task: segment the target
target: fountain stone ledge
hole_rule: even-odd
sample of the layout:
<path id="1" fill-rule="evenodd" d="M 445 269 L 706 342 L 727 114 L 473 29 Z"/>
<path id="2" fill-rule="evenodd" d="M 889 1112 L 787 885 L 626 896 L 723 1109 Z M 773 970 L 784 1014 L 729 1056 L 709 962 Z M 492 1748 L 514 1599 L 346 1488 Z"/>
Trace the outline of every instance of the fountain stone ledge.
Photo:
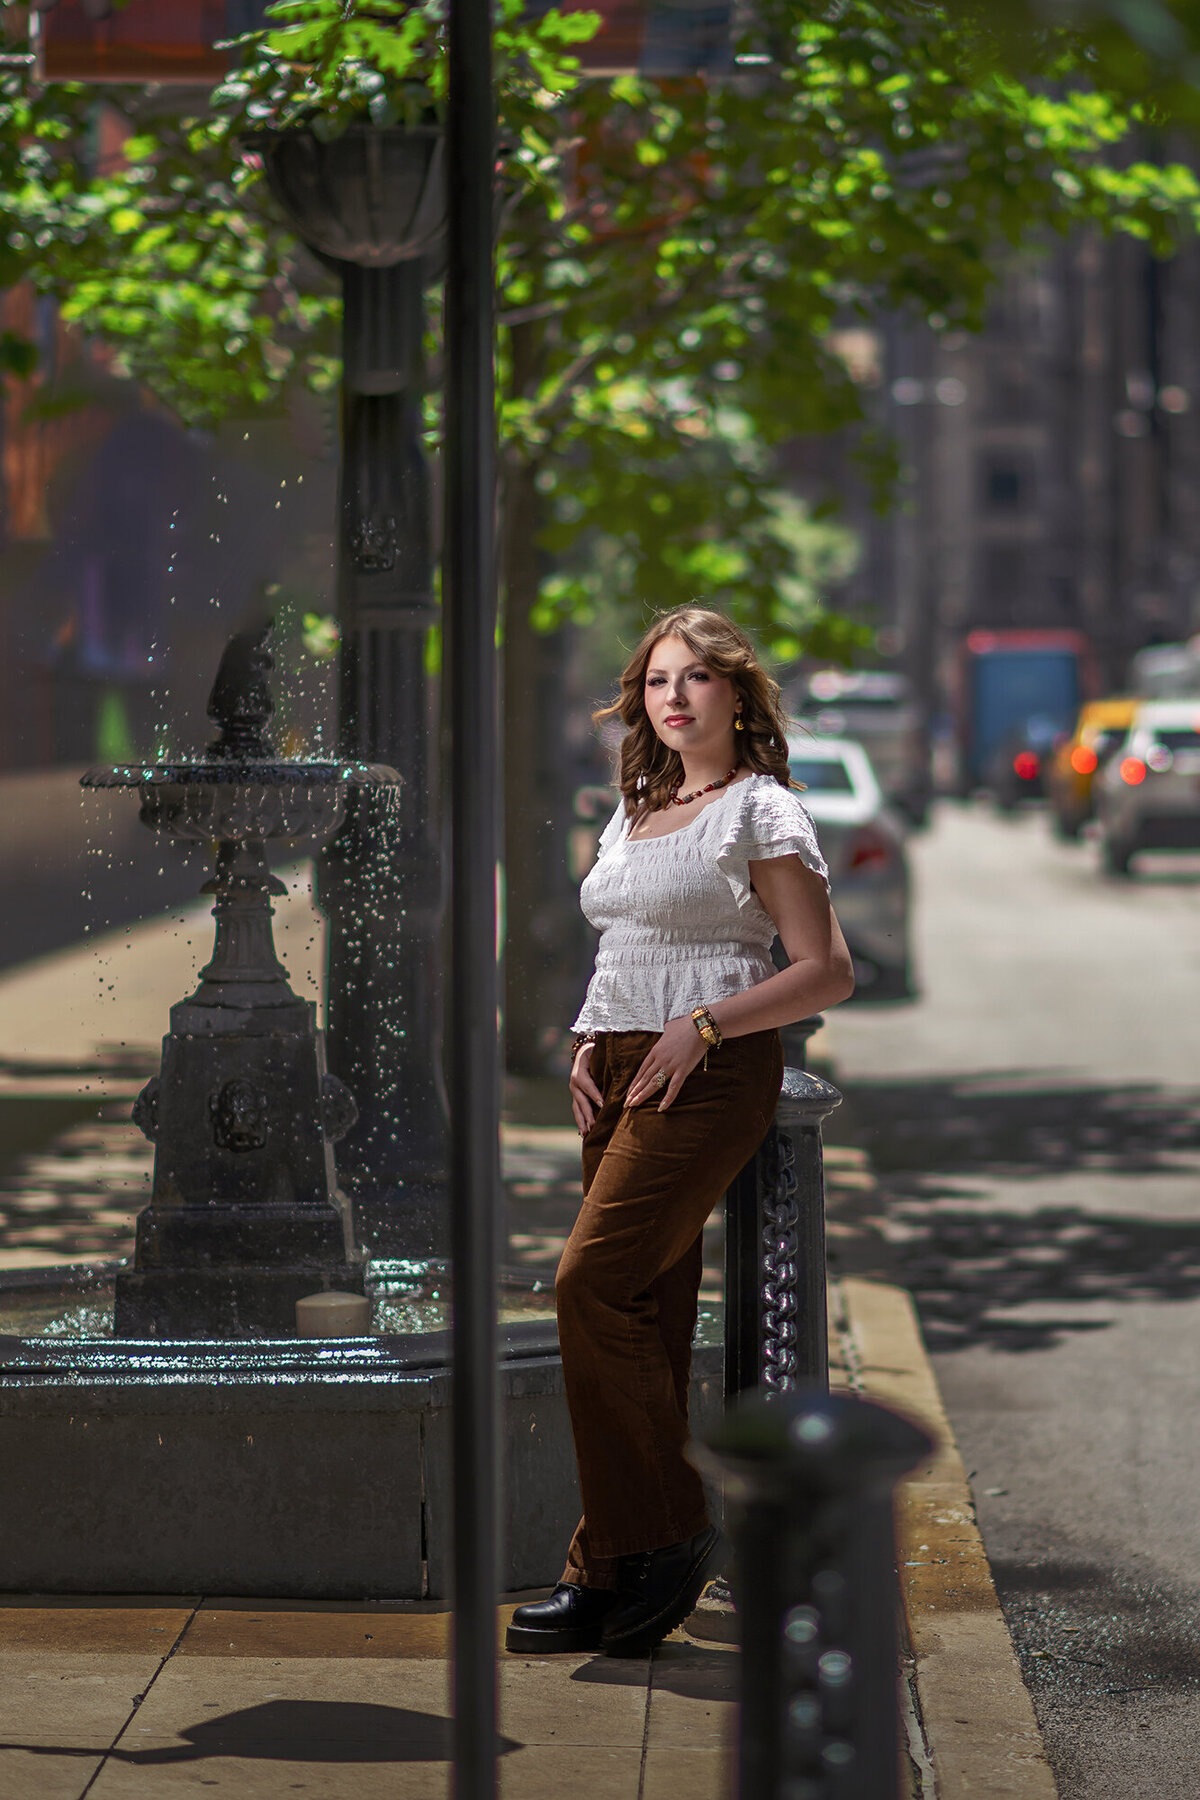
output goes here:
<path id="1" fill-rule="evenodd" d="M 449 1600 L 451 1568 L 451 1333 L 442 1330 L 365 1338 L 172 1342 L 11 1336 L 0 1339 L 0 1592 L 98 1594 L 193 1593 L 348 1600 Z M 500 1580 L 509 1592 L 556 1582 L 580 1506 L 555 1325 L 542 1320 L 502 1327 L 497 1389 L 504 1463 Z M 718 1419 L 722 1403 L 721 1324 L 715 1312 L 694 1354 L 692 1424 L 700 1434 Z M 91 1275 L 61 1270 L 4 1277 L 0 1303 L 59 1276 L 57 1292 L 84 1295 Z"/>

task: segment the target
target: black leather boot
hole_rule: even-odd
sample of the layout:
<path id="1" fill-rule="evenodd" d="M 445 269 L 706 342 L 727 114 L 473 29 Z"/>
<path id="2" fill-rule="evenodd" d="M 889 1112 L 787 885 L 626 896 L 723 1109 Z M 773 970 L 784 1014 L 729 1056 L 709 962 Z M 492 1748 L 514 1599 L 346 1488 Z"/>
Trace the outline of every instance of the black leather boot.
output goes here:
<path id="1" fill-rule="evenodd" d="M 619 1597 L 614 1591 L 561 1582 L 547 1600 L 523 1604 L 516 1608 L 506 1632 L 505 1646 L 508 1651 L 543 1653 L 589 1652 L 599 1648 L 603 1621 Z"/>
<path id="2" fill-rule="evenodd" d="M 727 1544 L 713 1526 L 676 1545 L 619 1559 L 616 1602 L 609 1610 L 603 1624 L 601 1647 L 608 1655 L 635 1656 L 646 1654 L 689 1616 L 707 1581 L 718 1572 L 725 1559 Z"/>

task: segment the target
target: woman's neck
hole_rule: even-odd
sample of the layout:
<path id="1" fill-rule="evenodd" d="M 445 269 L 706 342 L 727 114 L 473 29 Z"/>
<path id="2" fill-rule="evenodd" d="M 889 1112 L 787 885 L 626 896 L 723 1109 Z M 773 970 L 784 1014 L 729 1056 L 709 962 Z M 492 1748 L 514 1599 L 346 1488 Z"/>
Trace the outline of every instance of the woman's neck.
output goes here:
<path id="1" fill-rule="evenodd" d="M 731 741 L 723 750 L 680 756 L 683 767 L 682 788 L 686 790 L 704 786 L 711 782 L 725 779 L 738 762 L 735 745 Z"/>

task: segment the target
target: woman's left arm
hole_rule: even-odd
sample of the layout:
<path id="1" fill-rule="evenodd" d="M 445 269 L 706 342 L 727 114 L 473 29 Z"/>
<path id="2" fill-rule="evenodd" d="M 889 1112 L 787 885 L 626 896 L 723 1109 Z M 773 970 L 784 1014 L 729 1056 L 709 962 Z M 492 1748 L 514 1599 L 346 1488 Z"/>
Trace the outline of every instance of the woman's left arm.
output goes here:
<path id="1" fill-rule="evenodd" d="M 787 1025 L 849 998 L 855 985 L 852 959 L 829 899 L 824 880 L 795 855 L 748 863 L 753 889 L 772 918 L 790 966 L 750 988 L 711 1004 L 709 1009 L 722 1035 L 733 1037 Z"/>
<path id="2" fill-rule="evenodd" d="M 790 965 L 746 990 L 710 1003 L 708 1008 L 722 1035 L 730 1038 L 787 1025 L 848 998 L 854 989 L 853 963 L 822 878 L 795 854 L 748 863 L 753 888 L 773 920 Z M 657 1072 L 665 1071 L 669 1078 L 658 1109 L 668 1108 L 686 1077 L 702 1058 L 706 1048 L 689 1015 L 669 1021 L 627 1090 L 626 1105 L 636 1105 L 660 1091 L 654 1085 Z"/>

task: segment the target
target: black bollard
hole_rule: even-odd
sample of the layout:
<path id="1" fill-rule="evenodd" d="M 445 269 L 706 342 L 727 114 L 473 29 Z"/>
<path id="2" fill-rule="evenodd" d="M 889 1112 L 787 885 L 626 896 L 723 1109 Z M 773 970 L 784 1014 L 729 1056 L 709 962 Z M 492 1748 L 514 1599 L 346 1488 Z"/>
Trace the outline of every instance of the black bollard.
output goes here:
<path id="1" fill-rule="evenodd" d="M 824 1196 L 821 1123 L 842 1101 L 837 1088 L 804 1070 L 787 1068 L 774 1122 L 756 1156 L 744 1167 L 725 1195 L 725 1400 L 761 1385 L 770 1392 L 787 1392 L 799 1382 L 828 1383 L 828 1351 Z"/>
<path id="2" fill-rule="evenodd" d="M 899 1753 L 897 1604 L 891 1495 L 896 1482 L 934 1448 L 926 1432 L 895 1413 L 863 1399 L 814 1387 L 796 1393 L 744 1396 L 692 1457 L 702 1472 L 723 1482 L 730 1511 L 742 1648 L 738 1765 L 740 1800 L 898 1800 Z"/>

